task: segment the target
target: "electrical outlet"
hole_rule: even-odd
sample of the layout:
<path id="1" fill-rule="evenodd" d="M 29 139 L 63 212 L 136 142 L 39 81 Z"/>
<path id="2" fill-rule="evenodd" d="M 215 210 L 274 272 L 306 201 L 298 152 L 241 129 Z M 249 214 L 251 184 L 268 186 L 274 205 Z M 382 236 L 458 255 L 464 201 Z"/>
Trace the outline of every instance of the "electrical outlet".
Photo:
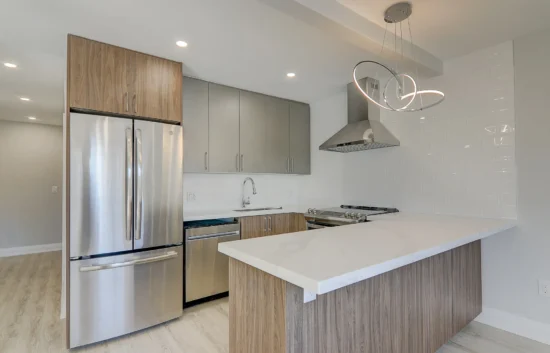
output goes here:
<path id="1" fill-rule="evenodd" d="M 539 295 L 546 297 L 550 297 L 550 281 L 546 280 L 539 280 Z"/>
<path id="2" fill-rule="evenodd" d="M 186 197 L 187 201 L 190 202 L 196 201 L 196 196 L 194 192 L 187 192 Z"/>
<path id="3" fill-rule="evenodd" d="M 52 194 L 56 194 L 58 191 L 58 186 L 52 186 L 51 188 L 51 192 Z"/>

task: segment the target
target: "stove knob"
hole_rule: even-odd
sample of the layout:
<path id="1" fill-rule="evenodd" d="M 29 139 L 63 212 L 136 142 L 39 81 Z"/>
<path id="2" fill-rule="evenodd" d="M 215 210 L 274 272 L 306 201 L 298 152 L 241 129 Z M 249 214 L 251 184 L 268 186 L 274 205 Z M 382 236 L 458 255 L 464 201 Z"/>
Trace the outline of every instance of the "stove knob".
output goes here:
<path id="1" fill-rule="evenodd" d="M 312 214 L 313 213 L 313 209 L 309 208 L 307 211 L 308 214 Z"/>
<path id="2" fill-rule="evenodd" d="M 351 213 L 349 212 L 345 212 L 344 217 L 347 218 L 351 218 Z"/>

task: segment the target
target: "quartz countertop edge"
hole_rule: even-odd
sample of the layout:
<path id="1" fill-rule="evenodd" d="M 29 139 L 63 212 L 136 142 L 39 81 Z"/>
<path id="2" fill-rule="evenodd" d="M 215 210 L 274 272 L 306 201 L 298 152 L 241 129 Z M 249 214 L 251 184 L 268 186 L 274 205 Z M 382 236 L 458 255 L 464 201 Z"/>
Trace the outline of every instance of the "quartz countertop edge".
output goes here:
<path id="1" fill-rule="evenodd" d="M 373 216 L 373 222 L 324 229 L 230 242 L 219 244 L 219 251 L 233 258 L 318 295 L 324 294 L 450 250 L 498 233 L 516 226 L 516 220 L 402 213 Z M 450 236 L 429 234 L 431 221 L 434 231 L 439 232 L 438 228 L 454 225 L 471 231 L 459 235 L 461 229 Z M 366 248 L 364 254 L 359 255 L 354 248 L 364 246 L 365 242 L 382 245 L 383 249 L 378 252 L 376 248 Z M 349 259 L 350 253 L 367 258 L 371 257 L 373 262 L 363 266 L 356 266 L 362 259 Z M 332 255 L 332 261 L 318 259 L 330 256 L 330 248 L 336 249 Z M 407 228 L 407 241 L 401 239 L 404 235 L 399 232 Z M 326 253 L 315 253 L 315 249 L 324 249 Z M 362 239 L 361 233 L 367 233 L 368 240 Z M 384 239 L 385 235 L 390 237 L 395 232 L 393 239 Z M 363 244 L 352 244 L 356 240 L 363 241 Z M 408 251 L 407 245 L 417 247 Z M 341 260 L 337 256 L 337 251 L 341 251 Z"/>

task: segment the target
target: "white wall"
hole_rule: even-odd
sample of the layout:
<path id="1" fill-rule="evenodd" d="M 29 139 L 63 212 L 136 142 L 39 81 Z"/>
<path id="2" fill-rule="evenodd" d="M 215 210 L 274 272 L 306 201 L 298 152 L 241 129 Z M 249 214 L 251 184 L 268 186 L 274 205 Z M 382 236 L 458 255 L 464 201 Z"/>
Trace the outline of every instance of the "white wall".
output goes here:
<path id="1" fill-rule="evenodd" d="M 550 31 L 546 30 L 514 40 L 516 115 L 517 131 L 518 215 L 519 226 L 502 237 L 496 237 L 487 241 L 484 245 L 496 250 L 490 253 L 485 253 L 485 265 L 490 266 L 493 276 L 484 276 L 484 303 L 489 307 L 550 325 L 550 299 L 538 295 L 538 279 L 550 280 L 550 140 L 550 120 L 548 104 L 550 73 L 548 69 L 548 57 L 550 57 Z M 546 329 L 547 343 L 550 343 L 550 326 Z"/>
<path id="2" fill-rule="evenodd" d="M 62 220 L 62 127 L 37 124 L 0 121 L 0 249 L 14 248 L 61 243 Z M 53 194 L 51 190 L 52 186 L 58 186 L 58 192 Z"/>
<path id="3" fill-rule="evenodd" d="M 298 203 L 298 181 L 301 177 L 297 176 L 277 175 L 253 175 L 221 174 L 206 174 L 184 173 L 184 212 L 191 212 L 205 210 L 219 210 L 236 209 L 241 208 L 242 192 L 242 183 L 247 176 L 251 176 L 255 182 L 257 190 L 257 195 L 252 195 L 252 188 L 249 182 L 246 186 L 246 195 L 251 197 L 251 205 L 248 207 L 279 206 L 289 205 Z M 195 194 L 196 198 L 195 201 L 189 201 L 185 195 L 190 192 Z"/>
<path id="4" fill-rule="evenodd" d="M 343 87 L 343 91 L 332 97 L 311 104 L 311 175 L 303 177 L 300 181 L 300 203 L 308 207 L 333 207 L 344 203 L 344 156 L 339 153 L 320 151 L 318 147 L 347 123 L 347 104 L 345 87 Z"/>
<path id="5" fill-rule="evenodd" d="M 400 147 L 346 154 L 345 194 L 351 202 L 393 206 L 406 211 L 509 218 L 516 218 L 516 190 L 514 120 L 514 84 L 512 42 L 509 42 L 446 62 L 444 75 L 421 83 L 421 88 L 441 89 L 446 95 L 446 100 L 440 105 L 422 112 L 406 113 L 382 112 L 381 120 L 401 141 Z"/>

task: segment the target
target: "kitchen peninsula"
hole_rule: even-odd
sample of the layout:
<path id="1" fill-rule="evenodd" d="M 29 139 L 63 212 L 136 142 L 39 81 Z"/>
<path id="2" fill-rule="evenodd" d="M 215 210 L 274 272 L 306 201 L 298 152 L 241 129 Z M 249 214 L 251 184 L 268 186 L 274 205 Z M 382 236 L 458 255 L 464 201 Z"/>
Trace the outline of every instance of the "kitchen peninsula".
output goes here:
<path id="1" fill-rule="evenodd" d="M 371 217 L 372 222 L 220 244 L 218 250 L 230 257 L 230 302 L 229 307 L 230 353 L 316 353 L 399 352 L 418 353 L 434 352 L 476 317 L 481 311 L 482 300 L 481 285 L 481 239 L 514 227 L 514 221 L 450 216 L 398 213 Z"/>

